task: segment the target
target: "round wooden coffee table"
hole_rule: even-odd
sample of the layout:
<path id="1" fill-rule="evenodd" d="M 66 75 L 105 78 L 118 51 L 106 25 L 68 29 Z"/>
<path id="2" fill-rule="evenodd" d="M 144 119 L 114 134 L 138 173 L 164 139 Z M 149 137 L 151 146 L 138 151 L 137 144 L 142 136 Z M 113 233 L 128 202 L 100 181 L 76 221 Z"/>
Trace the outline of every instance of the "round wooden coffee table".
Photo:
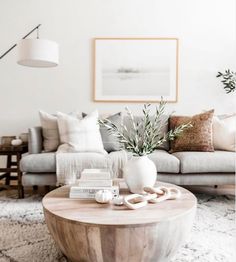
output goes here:
<path id="1" fill-rule="evenodd" d="M 69 186 L 65 186 L 57 189 L 47 194 L 43 199 L 43 203 L 45 219 L 49 230 L 60 249 L 70 261 L 77 262 L 81 261 L 94 262 L 150 262 L 162 262 L 169 261 L 186 239 L 191 229 L 195 214 L 197 202 L 196 197 L 186 189 L 170 184 L 157 182 L 157 186 L 163 185 L 169 187 L 175 187 L 181 190 L 182 194 L 181 198 L 176 200 L 169 200 L 156 204 L 148 204 L 147 206 L 137 210 L 129 210 L 123 206 L 115 206 L 111 204 L 99 204 L 92 200 L 69 199 Z M 128 190 L 122 186 L 120 194 L 129 194 Z"/>

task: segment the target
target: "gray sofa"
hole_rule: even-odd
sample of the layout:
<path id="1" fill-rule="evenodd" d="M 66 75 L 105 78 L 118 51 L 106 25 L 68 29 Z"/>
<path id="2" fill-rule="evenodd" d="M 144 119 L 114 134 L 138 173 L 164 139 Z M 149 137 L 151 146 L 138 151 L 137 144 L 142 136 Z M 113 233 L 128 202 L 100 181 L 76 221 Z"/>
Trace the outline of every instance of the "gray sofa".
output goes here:
<path id="1" fill-rule="evenodd" d="M 156 164 L 158 175 L 157 180 L 182 185 L 218 185 L 235 184 L 235 159 L 236 153 L 234 152 L 223 151 L 207 152 L 179 152 L 171 154 L 169 153 L 165 144 L 165 148 L 157 150 L 148 156 Z M 34 127 L 29 129 L 29 153 L 24 156 L 21 161 L 21 171 L 23 172 L 22 181 L 23 186 L 46 185 L 56 185 L 56 161 L 55 152 L 45 153 L 43 151 L 43 144 L 42 131 L 41 127 Z M 99 168 L 103 167 L 102 159 L 99 164 Z M 116 152 L 112 152 L 111 154 L 116 154 Z M 92 168 L 93 166 L 89 166 L 88 168 Z M 98 166 L 94 166 L 94 168 L 98 167 Z M 88 152 L 87 155 L 90 157 Z"/>

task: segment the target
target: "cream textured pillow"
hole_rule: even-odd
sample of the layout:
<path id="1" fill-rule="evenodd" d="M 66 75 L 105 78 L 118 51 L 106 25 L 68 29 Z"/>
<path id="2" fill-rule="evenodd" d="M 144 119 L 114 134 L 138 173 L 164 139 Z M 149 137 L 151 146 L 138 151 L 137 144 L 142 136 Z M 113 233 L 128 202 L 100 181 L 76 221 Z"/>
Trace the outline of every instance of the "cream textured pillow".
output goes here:
<path id="1" fill-rule="evenodd" d="M 45 151 L 48 152 L 57 150 L 58 147 L 60 143 L 58 125 L 57 120 L 57 116 L 49 114 L 45 112 L 40 110 L 39 112 L 42 129 L 43 137 L 43 146 Z"/>
<path id="2" fill-rule="evenodd" d="M 99 112 L 95 111 L 81 120 L 75 118 L 59 112 L 58 115 L 58 124 L 61 143 L 65 143 L 70 145 L 78 152 L 97 152 L 106 154 L 106 151 L 104 149 L 98 123 L 98 113 Z"/>
<path id="3" fill-rule="evenodd" d="M 216 116 L 213 119 L 213 141 L 214 149 L 217 150 L 235 151 L 236 127 L 236 115 L 231 115 L 233 116 L 227 116 L 222 119 Z"/>

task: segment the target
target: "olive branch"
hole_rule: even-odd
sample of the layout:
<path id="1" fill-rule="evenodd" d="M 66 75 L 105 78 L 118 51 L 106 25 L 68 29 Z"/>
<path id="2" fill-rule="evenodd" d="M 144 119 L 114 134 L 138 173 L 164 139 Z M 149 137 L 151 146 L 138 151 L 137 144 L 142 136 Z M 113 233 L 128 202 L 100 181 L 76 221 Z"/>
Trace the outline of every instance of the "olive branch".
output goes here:
<path id="1" fill-rule="evenodd" d="M 131 124 L 131 129 L 122 123 L 119 128 L 113 123 L 108 119 L 103 119 L 99 120 L 99 125 L 106 127 L 109 133 L 117 138 L 122 147 L 134 155 L 139 156 L 147 155 L 151 153 L 159 147 L 166 141 L 171 141 L 180 136 L 184 131 L 192 126 L 190 122 L 176 127 L 163 135 L 162 129 L 167 123 L 168 119 L 163 119 L 160 117 L 164 114 L 166 102 L 162 100 L 159 105 L 155 109 L 154 119 L 150 114 L 151 104 L 145 104 L 142 111 L 143 116 L 140 122 L 135 121 L 134 115 L 127 107 L 125 108 Z"/>
<path id="2" fill-rule="evenodd" d="M 225 90 L 227 94 L 235 91 L 236 87 L 236 72 L 234 72 L 228 69 L 227 71 L 226 69 L 224 73 L 218 72 L 217 76 L 215 77 L 220 78 L 222 78 L 221 82 L 223 83 L 223 87 Z"/>

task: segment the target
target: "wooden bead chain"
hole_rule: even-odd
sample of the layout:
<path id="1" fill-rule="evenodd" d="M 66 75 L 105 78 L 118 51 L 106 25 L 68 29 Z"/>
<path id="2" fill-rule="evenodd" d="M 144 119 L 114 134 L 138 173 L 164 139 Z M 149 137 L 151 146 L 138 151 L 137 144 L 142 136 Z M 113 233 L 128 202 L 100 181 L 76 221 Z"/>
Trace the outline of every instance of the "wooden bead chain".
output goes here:
<path id="1" fill-rule="evenodd" d="M 181 194 L 180 190 L 176 188 L 169 188 L 165 187 L 161 186 L 163 187 L 155 187 L 157 188 L 151 187 L 144 187 L 144 191 L 147 193 L 146 195 L 134 194 L 129 195 L 124 197 L 124 205 L 130 209 L 137 209 L 145 206 L 149 203 L 159 203 L 166 200 L 172 200 L 180 198 Z"/>

